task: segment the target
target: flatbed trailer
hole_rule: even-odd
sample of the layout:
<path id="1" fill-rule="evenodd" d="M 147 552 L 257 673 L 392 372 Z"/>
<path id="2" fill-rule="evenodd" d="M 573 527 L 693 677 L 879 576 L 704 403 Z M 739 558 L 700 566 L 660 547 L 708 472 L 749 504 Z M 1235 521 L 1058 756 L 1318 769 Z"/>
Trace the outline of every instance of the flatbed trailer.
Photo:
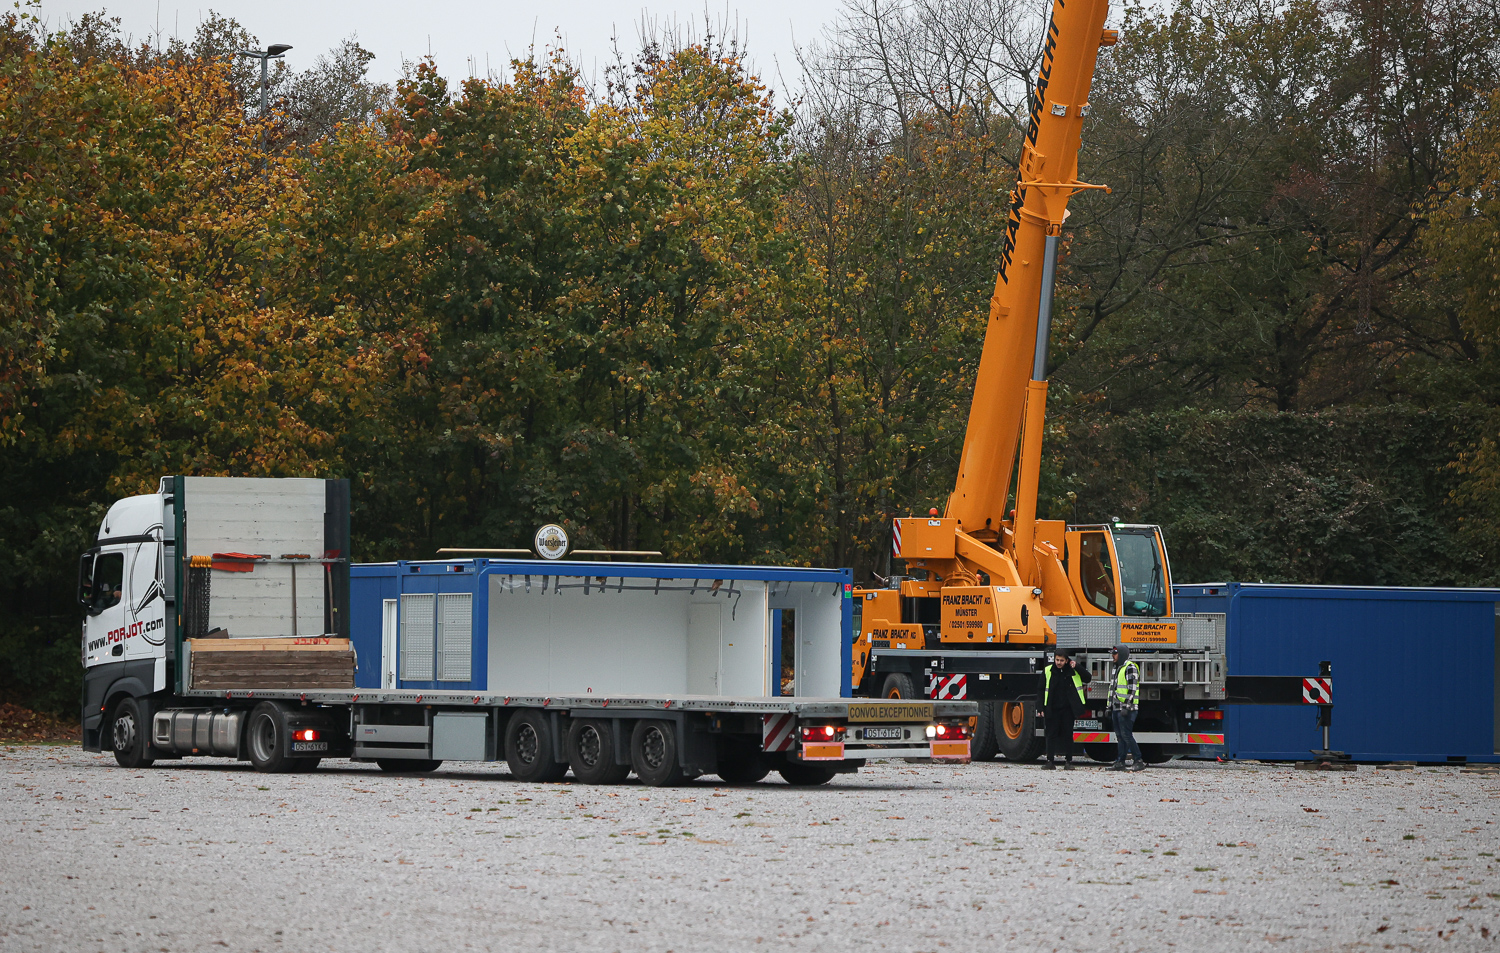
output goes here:
<path id="1" fill-rule="evenodd" d="M 820 784 L 875 757 L 967 762 L 978 707 L 966 701 L 860 700 L 848 697 L 851 610 L 849 570 L 475 558 L 350 565 L 348 557 L 348 487 L 345 481 L 165 478 L 158 492 L 115 503 L 81 564 L 79 600 L 88 614 L 84 624 L 84 747 L 112 751 L 121 764 L 141 768 L 157 760 L 199 756 L 237 758 L 269 772 L 311 770 L 324 758 L 350 758 L 399 772 L 430 772 L 443 762 L 506 761 L 513 776 L 530 781 L 558 780 L 570 771 L 582 783 L 617 783 L 633 772 L 645 784 L 667 785 L 710 773 L 734 783 L 755 782 L 775 770 L 792 784 Z"/>

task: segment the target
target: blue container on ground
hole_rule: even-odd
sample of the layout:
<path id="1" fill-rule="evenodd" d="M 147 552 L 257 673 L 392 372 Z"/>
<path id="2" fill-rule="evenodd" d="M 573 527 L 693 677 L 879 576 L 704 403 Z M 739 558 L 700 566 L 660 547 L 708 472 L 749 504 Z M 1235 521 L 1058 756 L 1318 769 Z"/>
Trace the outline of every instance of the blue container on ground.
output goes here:
<path id="1" fill-rule="evenodd" d="M 1355 761 L 1500 762 L 1500 711 L 1495 688 L 1500 679 L 1500 589 L 1399 588 L 1214 583 L 1174 585 L 1175 612 L 1227 614 L 1227 661 L 1230 676 L 1316 676 L 1320 660 L 1332 661 L 1334 708 L 1329 747 L 1348 753 Z M 1237 759 L 1307 759 L 1310 750 L 1322 747 L 1321 729 L 1315 725 L 1316 707 L 1310 706 L 1227 706 L 1224 713 L 1225 755 Z"/>

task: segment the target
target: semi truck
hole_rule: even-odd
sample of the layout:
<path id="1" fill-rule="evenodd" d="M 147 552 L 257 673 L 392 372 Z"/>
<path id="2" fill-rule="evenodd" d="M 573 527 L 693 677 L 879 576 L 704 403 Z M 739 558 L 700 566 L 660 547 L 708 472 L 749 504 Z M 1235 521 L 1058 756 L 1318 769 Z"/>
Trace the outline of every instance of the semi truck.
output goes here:
<path id="1" fill-rule="evenodd" d="M 1117 31 L 1105 29 L 1108 0 L 1054 0 L 1029 108 L 956 480 L 944 509 L 892 522 L 892 555 L 906 570 L 854 589 L 858 621 L 850 675 L 857 695 L 892 699 L 979 700 L 974 757 L 1029 761 L 1040 755 L 1043 729 L 1036 706 L 1038 674 L 1053 649 L 1071 649 L 1095 677 L 1086 693 L 1100 708 L 1075 726 L 1075 737 L 1092 756 L 1113 757 L 1114 740 L 1105 703 L 1112 673 L 1108 648 L 1119 643 L 1130 646 L 1141 673 L 1141 706 L 1135 729 L 1144 757 L 1152 762 L 1222 744 L 1220 703 L 1281 704 L 1300 696 L 1301 674 L 1238 682 L 1227 670 L 1223 615 L 1214 612 L 1182 614 L 1174 609 L 1168 554 L 1160 526 L 1119 522 L 1083 525 L 1037 518 L 1054 283 L 1069 198 L 1082 191 L 1107 188 L 1077 178 L 1081 140 L 1098 53 L 1118 41 Z"/>
<path id="2" fill-rule="evenodd" d="M 349 486 L 345 480 L 163 477 L 156 492 L 115 501 L 80 562 L 78 600 L 83 609 L 83 745 L 89 751 L 111 750 L 121 766 L 141 769 L 166 758 L 209 757 L 241 759 L 262 772 L 308 771 L 327 758 L 348 758 L 394 772 L 428 772 L 445 762 L 506 762 L 512 775 L 527 781 L 555 781 L 569 773 L 585 784 L 617 784 L 633 773 L 644 785 L 671 785 L 706 774 L 734 783 L 756 783 L 775 770 L 791 785 L 821 784 L 876 757 L 968 762 L 977 706 L 965 701 L 858 699 L 850 697 L 852 579 L 849 570 L 566 560 L 561 527 L 547 527 L 535 559 L 467 557 L 355 565 L 350 559 Z"/>

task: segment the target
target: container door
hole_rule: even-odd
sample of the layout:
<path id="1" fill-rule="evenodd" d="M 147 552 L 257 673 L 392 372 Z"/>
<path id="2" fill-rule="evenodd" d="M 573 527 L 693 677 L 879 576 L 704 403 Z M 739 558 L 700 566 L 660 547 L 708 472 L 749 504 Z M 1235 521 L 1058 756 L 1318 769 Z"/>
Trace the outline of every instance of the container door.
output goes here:
<path id="1" fill-rule="evenodd" d="M 713 604 L 690 604 L 687 644 L 687 694 L 714 695 L 719 694 L 719 674 L 722 606 Z"/>
<path id="2" fill-rule="evenodd" d="M 382 600 L 381 630 L 382 634 L 382 642 L 381 689 L 392 690 L 396 689 L 397 667 L 397 657 L 396 653 L 398 621 L 398 601 L 394 599 Z"/>

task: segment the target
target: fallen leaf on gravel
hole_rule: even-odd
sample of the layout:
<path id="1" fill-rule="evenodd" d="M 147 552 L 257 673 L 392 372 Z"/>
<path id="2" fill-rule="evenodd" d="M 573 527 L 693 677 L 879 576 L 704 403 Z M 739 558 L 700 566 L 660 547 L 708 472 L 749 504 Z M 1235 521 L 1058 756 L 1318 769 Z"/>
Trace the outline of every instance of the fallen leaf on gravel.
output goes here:
<path id="1" fill-rule="evenodd" d="M 1180 801 L 1180 799 L 1172 798 L 1161 798 L 1159 802 L 1167 802 L 1176 803 Z"/>

